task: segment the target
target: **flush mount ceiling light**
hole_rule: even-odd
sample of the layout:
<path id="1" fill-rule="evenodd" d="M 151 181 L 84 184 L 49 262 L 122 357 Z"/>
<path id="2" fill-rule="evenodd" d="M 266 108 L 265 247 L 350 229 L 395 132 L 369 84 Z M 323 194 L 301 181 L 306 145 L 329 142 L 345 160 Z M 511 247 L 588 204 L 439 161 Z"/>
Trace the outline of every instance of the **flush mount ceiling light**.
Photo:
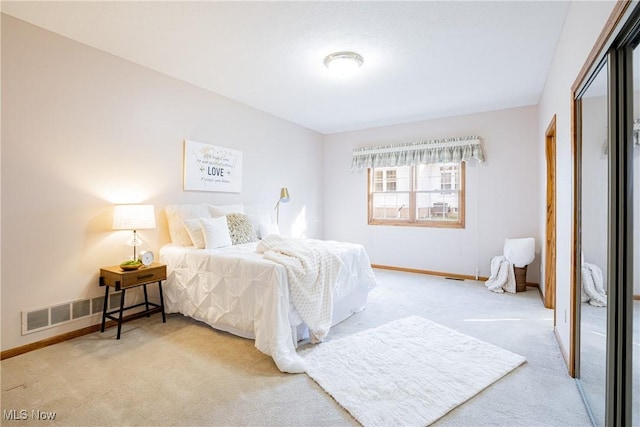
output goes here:
<path id="1" fill-rule="evenodd" d="M 359 69 L 363 62 L 362 56 L 354 52 L 342 51 L 344 52 L 339 52 L 333 53 L 325 57 L 324 63 L 331 73 L 341 77 L 345 77 L 354 74 Z"/>

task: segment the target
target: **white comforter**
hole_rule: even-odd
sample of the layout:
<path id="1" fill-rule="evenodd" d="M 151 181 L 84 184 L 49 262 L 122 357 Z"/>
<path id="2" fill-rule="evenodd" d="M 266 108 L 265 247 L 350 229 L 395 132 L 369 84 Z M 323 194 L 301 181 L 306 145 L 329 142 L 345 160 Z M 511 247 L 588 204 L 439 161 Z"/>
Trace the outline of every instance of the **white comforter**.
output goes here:
<path id="1" fill-rule="evenodd" d="M 168 313 L 178 312 L 204 322 L 214 327 L 243 337 L 255 339 L 255 347 L 273 358 L 279 369 L 284 372 L 305 372 L 303 359 L 296 353 L 297 327 L 304 323 L 291 300 L 286 268 L 256 252 L 257 242 L 219 249 L 208 250 L 166 245 L 160 250 L 160 260 L 167 264 L 168 277 L 164 286 L 165 308 Z M 332 325 L 365 308 L 367 292 L 375 286 L 375 278 L 366 252 L 361 245 L 338 242 L 328 242 L 340 259 L 340 266 L 331 294 L 334 304 L 344 302 L 338 313 L 333 313 Z"/>

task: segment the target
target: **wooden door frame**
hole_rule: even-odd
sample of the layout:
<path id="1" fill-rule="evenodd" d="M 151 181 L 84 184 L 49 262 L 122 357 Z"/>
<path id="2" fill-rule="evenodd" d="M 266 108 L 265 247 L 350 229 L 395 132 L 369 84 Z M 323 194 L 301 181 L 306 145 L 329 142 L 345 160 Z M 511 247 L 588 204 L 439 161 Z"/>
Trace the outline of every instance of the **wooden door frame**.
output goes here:
<path id="1" fill-rule="evenodd" d="M 554 309 L 554 327 L 556 324 L 556 313 L 555 309 L 556 303 L 556 116 L 555 113 L 545 133 L 546 175 L 546 216 L 545 239 L 545 266 L 544 289 L 544 307 Z"/>

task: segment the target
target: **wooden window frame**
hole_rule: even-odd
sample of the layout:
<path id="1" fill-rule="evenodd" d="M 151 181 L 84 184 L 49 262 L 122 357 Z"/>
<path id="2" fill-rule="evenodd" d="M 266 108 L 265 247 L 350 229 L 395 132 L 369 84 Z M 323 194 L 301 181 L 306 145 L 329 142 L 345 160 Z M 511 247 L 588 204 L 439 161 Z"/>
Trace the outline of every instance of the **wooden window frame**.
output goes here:
<path id="1" fill-rule="evenodd" d="M 368 212 L 368 225 L 380 225 L 403 226 L 420 227 L 465 229 L 465 224 L 466 186 L 465 161 L 459 162 L 460 180 L 459 200 L 458 213 L 458 221 L 420 220 L 416 219 L 416 194 L 421 192 L 415 190 L 416 185 L 415 181 L 416 179 L 415 166 L 411 166 L 409 198 L 409 218 L 404 220 L 396 219 L 377 219 L 373 218 L 373 214 L 374 210 L 372 193 L 374 193 L 373 188 L 374 172 L 375 168 L 368 168 L 367 174 L 368 178 L 367 182 Z"/>

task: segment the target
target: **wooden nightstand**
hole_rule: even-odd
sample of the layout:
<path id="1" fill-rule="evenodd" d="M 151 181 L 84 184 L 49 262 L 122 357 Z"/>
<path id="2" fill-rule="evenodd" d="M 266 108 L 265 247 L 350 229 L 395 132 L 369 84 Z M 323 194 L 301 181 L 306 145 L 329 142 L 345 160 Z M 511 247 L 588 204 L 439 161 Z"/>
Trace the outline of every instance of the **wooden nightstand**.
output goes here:
<path id="1" fill-rule="evenodd" d="M 105 292 L 101 330 L 103 333 L 105 329 L 105 323 L 107 318 L 118 322 L 117 339 L 120 339 L 121 329 L 122 323 L 143 317 L 147 317 L 155 313 L 162 313 L 162 321 L 166 324 L 162 288 L 162 281 L 166 279 L 166 265 L 158 263 L 152 263 L 150 266 L 131 271 L 122 271 L 119 266 L 104 267 L 100 269 L 100 273 L 99 286 L 105 286 Z M 126 307 L 124 305 L 126 289 L 133 288 L 139 286 L 143 286 L 144 292 L 144 302 Z M 121 291 L 120 309 L 107 312 L 109 291 L 110 287 L 114 287 L 114 291 Z M 147 289 L 146 285 L 154 282 L 158 282 L 158 287 L 160 300 L 160 304 L 151 303 L 148 299 Z M 140 306 L 145 306 L 146 310 L 123 317 L 123 312 Z M 117 313 L 118 317 L 112 316 Z"/>

